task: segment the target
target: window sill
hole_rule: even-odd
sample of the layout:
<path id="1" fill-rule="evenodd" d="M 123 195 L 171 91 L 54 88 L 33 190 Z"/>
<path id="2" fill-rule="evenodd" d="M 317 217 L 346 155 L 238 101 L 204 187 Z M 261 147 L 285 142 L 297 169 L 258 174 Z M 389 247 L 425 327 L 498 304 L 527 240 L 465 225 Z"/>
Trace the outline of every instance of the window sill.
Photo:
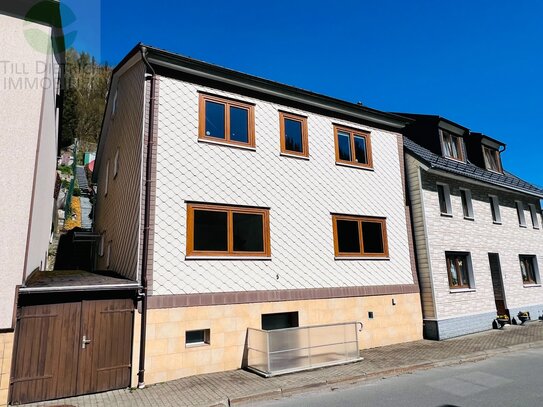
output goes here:
<path id="1" fill-rule="evenodd" d="M 226 142 L 217 140 L 218 141 L 212 140 L 199 138 L 198 141 L 200 143 L 204 143 L 208 144 L 224 146 L 232 148 L 236 148 L 246 150 L 252 151 L 256 151 L 256 147 L 254 147 L 247 145 L 247 146 L 231 143 Z"/>
<path id="2" fill-rule="evenodd" d="M 202 342 L 199 342 L 197 343 L 186 344 L 185 347 L 187 348 L 192 348 L 205 347 L 210 346 L 210 343 Z"/>
<path id="3" fill-rule="evenodd" d="M 464 216 L 464 219 L 467 220 L 471 221 L 475 221 L 474 217 L 466 216 Z"/>
<path id="4" fill-rule="evenodd" d="M 461 293 L 472 292 L 476 292 L 476 289 L 472 288 L 460 288 L 456 289 L 450 288 L 449 292 L 452 293 Z"/>
<path id="5" fill-rule="evenodd" d="M 284 152 L 280 153 L 280 156 L 286 157 L 299 159 L 307 161 L 311 160 L 310 159 L 308 156 L 296 155 L 297 154 L 282 153 Z"/>
<path id="6" fill-rule="evenodd" d="M 538 230 L 541 228 L 539 227 L 533 227 L 534 230 Z"/>
<path id="7" fill-rule="evenodd" d="M 346 260 L 350 261 L 357 260 L 365 260 L 363 261 L 372 260 L 376 260 L 381 261 L 385 260 L 390 260 L 390 257 L 358 257 L 340 256 L 336 256 L 335 255 L 334 260 Z"/>
<path id="8" fill-rule="evenodd" d="M 374 171 L 374 168 L 372 167 L 368 167 L 360 165 L 345 163 L 336 161 L 336 166 L 341 166 L 350 168 L 354 168 L 362 170 L 370 171 Z"/>
<path id="9" fill-rule="evenodd" d="M 523 287 L 525 288 L 529 288 L 540 287 L 543 285 L 539 284 L 524 284 Z"/>
<path id="10" fill-rule="evenodd" d="M 187 256 L 186 255 L 185 260 L 249 260 L 254 261 L 252 260 L 271 261 L 273 257 L 263 256 L 201 256 L 195 255 L 197 256 Z"/>
<path id="11" fill-rule="evenodd" d="M 442 211 L 441 216 L 451 218 L 454 216 L 450 213 L 443 213 Z"/>
<path id="12" fill-rule="evenodd" d="M 520 228 L 527 228 L 527 225 L 519 225 Z"/>
<path id="13" fill-rule="evenodd" d="M 498 225 L 502 225 L 502 222 L 494 221 L 493 220 L 493 224 Z"/>

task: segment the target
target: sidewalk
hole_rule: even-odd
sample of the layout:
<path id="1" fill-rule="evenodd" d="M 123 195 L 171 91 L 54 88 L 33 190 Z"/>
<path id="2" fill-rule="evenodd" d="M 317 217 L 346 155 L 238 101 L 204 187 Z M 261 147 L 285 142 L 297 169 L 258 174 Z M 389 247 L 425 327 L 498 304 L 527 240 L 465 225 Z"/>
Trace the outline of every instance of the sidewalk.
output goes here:
<path id="1" fill-rule="evenodd" d="M 349 385 L 369 379 L 395 375 L 415 370 L 484 359 L 498 353 L 543 346 L 543 322 L 535 321 L 523 326 L 508 326 L 503 330 L 494 330 L 439 342 L 425 340 L 361 351 L 364 361 L 355 363 L 280 376 L 266 379 L 251 373 L 241 370 L 194 376 L 151 386 L 141 390 L 121 390 L 36 404 L 31 406 L 82 406 L 86 407 L 117 406 L 123 407 L 152 406 L 223 406 L 242 404 L 252 404 L 258 400 L 286 397 L 292 394 L 319 389 L 330 389 Z"/>

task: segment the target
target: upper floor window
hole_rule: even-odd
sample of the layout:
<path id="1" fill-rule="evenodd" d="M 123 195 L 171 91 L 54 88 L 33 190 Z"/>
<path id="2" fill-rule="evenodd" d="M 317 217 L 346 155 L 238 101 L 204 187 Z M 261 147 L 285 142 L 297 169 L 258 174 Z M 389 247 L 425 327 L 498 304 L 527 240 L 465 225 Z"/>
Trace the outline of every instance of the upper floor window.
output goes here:
<path id="1" fill-rule="evenodd" d="M 267 257 L 271 256 L 269 226 L 269 209 L 216 205 L 196 204 L 187 204 L 187 256 L 230 256 Z"/>
<path id="2" fill-rule="evenodd" d="M 104 196 L 107 196 L 108 192 L 109 173 L 109 170 L 110 162 L 108 159 L 106 166 L 105 176 L 104 183 Z"/>
<path id="3" fill-rule="evenodd" d="M 334 126 L 336 153 L 336 163 L 348 164 L 368 168 L 373 168 L 370 133 L 362 131 L 339 126 Z"/>
<path id="4" fill-rule="evenodd" d="M 501 224 L 501 218 L 499 202 L 498 197 L 493 195 L 489 196 L 490 201 L 490 205 L 493 222 L 497 224 Z"/>
<path id="5" fill-rule="evenodd" d="M 443 130 L 440 130 L 442 146 L 443 154 L 446 157 L 462 161 L 464 161 L 463 155 L 462 138 Z"/>
<path id="6" fill-rule="evenodd" d="M 524 206 L 523 202 L 519 201 L 515 201 L 517 210 L 517 213 L 519 225 L 521 227 L 526 227 L 526 221 L 524 211 Z"/>
<path id="7" fill-rule="evenodd" d="M 496 172 L 502 173 L 502 169 L 501 165 L 500 154 L 498 150 L 483 146 L 483 152 L 486 169 L 491 171 Z"/>
<path id="8" fill-rule="evenodd" d="M 536 206 L 533 204 L 529 204 L 529 206 L 531 217 L 532 225 L 534 229 L 539 229 L 539 223 L 538 219 Z"/>
<path id="9" fill-rule="evenodd" d="M 437 183 L 437 188 L 440 211 L 442 215 L 452 216 L 452 207 L 450 195 L 450 190 L 448 184 Z"/>
<path id="10" fill-rule="evenodd" d="M 293 155 L 305 157 L 309 157 L 308 141 L 307 118 L 302 116 L 292 114 L 284 112 L 280 112 L 280 133 L 281 153 L 289 155 Z"/>
<path id="11" fill-rule="evenodd" d="M 473 282 L 470 259 L 469 253 L 446 252 L 446 261 L 449 283 L 449 287 L 452 289 L 459 289 L 472 288 Z"/>
<path id="12" fill-rule="evenodd" d="M 114 118 L 117 110 L 118 102 L 118 89 L 116 89 L 114 95 L 112 107 L 112 115 L 111 113 L 112 118 Z"/>
<path id="13" fill-rule="evenodd" d="M 386 228 L 386 219 L 384 218 L 341 215 L 332 215 L 335 252 L 335 257 L 388 257 L 388 246 Z"/>
<path id="14" fill-rule="evenodd" d="M 250 104 L 204 94 L 200 94 L 199 99 L 199 138 L 203 140 L 213 141 L 249 147 L 255 147 L 254 114 L 254 106 Z"/>
<path id="15" fill-rule="evenodd" d="M 472 201 L 471 191 L 468 189 L 461 188 L 460 191 L 461 198 L 464 217 L 464 218 L 469 219 L 473 219 L 474 217 L 474 213 Z"/>
<path id="16" fill-rule="evenodd" d="M 523 281 L 523 285 L 540 284 L 539 272 L 537 263 L 535 255 L 520 255 L 519 257 L 520 261 L 521 271 Z"/>
<path id="17" fill-rule="evenodd" d="M 114 166 L 113 177 L 114 179 L 117 177 L 119 168 L 119 158 L 120 152 L 119 148 L 117 148 L 114 159 Z"/>

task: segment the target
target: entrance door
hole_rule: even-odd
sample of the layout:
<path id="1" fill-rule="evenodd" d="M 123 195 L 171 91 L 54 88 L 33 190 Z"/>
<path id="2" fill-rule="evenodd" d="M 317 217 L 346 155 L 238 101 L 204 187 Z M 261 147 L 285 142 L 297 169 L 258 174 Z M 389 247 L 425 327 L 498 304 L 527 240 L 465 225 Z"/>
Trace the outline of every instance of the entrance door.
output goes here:
<path id="1" fill-rule="evenodd" d="M 13 373 L 11 383 L 11 404 L 19 404 L 78 395 L 126 387 L 130 384 L 131 355 L 133 312 L 133 303 L 131 299 L 116 299 L 26 306 L 19 309 L 16 333 L 16 342 Z"/>
<path id="2" fill-rule="evenodd" d="M 497 312 L 500 315 L 507 314 L 507 310 L 505 300 L 503 281 L 502 276 L 499 255 L 498 253 L 488 253 L 491 275 L 496 306 Z"/>

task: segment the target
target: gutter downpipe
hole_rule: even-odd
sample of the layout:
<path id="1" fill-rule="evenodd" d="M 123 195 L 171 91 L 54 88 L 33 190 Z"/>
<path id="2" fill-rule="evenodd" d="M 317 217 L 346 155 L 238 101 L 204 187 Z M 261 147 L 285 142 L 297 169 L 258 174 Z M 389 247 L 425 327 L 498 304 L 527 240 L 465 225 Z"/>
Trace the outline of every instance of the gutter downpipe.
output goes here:
<path id="1" fill-rule="evenodd" d="M 150 96 L 149 103 L 149 121 L 147 147 L 145 189 L 144 220 L 144 232 L 141 277 L 141 282 L 142 286 L 141 297 L 142 301 L 141 316 L 140 351 L 139 358 L 138 383 L 138 388 L 143 389 L 145 385 L 144 377 L 145 373 L 146 330 L 147 308 L 147 292 L 148 288 L 147 273 L 147 263 L 149 251 L 150 216 L 152 172 L 152 158 L 154 131 L 155 90 L 156 84 L 156 73 L 147 59 L 147 47 L 141 47 L 142 59 L 148 69 L 151 73 Z M 146 81 L 148 77 L 146 72 Z"/>

